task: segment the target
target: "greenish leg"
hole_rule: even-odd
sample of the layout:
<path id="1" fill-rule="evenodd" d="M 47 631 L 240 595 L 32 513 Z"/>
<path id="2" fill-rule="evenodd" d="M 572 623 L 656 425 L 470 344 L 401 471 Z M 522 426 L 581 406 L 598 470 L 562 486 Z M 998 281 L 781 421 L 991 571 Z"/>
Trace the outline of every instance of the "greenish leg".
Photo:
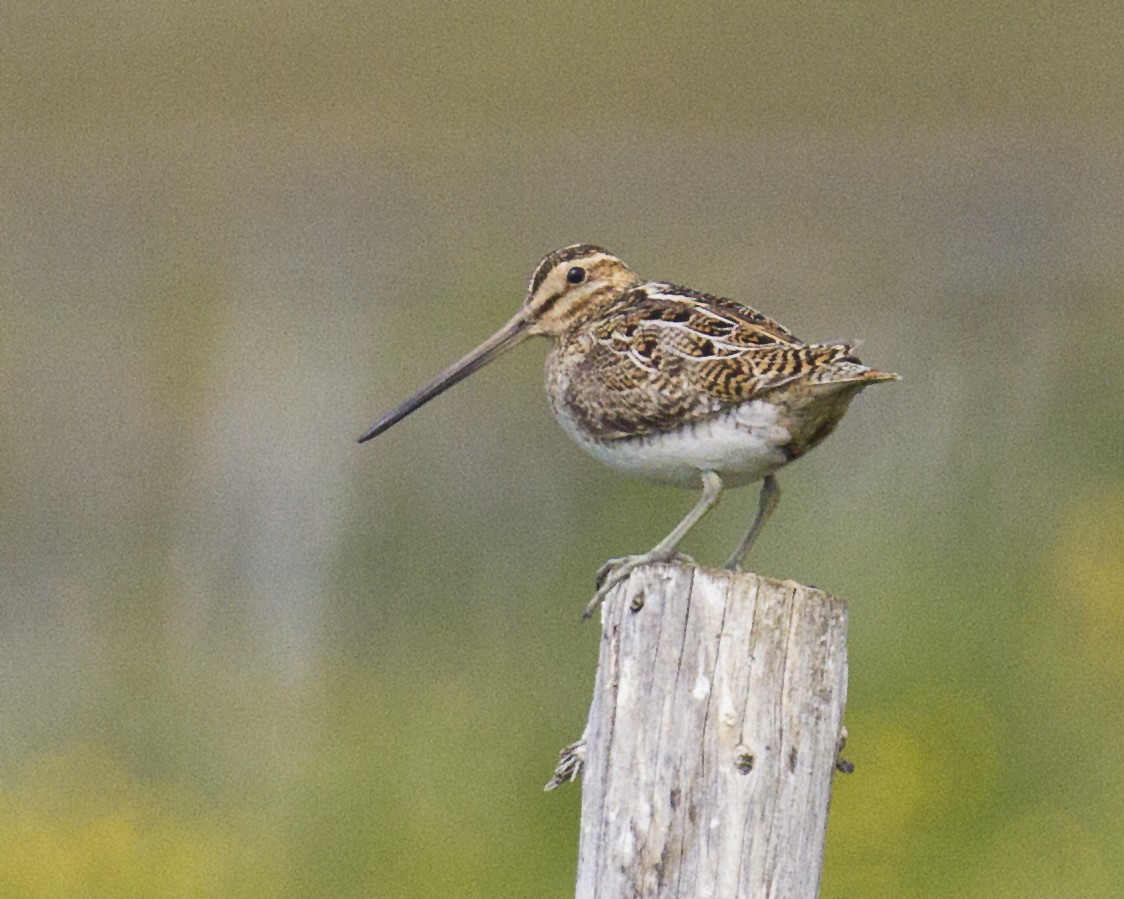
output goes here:
<path id="1" fill-rule="evenodd" d="M 703 493 L 696 505 L 663 540 L 647 553 L 609 560 L 599 571 L 597 579 L 598 589 L 583 614 L 583 618 L 589 618 L 613 588 L 626 579 L 635 568 L 653 562 L 666 562 L 678 556 L 677 547 L 684 537 L 717 503 L 722 490 L 722 483 L 718 473 L 706 470 L 702 475 Z"/>
<path id="2" fill-rule="evenodd" d="M 770 474 L 764 478 L 759 498 L 759 507 L 753 523 L 735 551 L 730 557 L 725 567 L 730 570 L 741 571 L 744 559 L 778 503 L 780 496 L 780 491 L 778 483 L 774 475 Z"/>

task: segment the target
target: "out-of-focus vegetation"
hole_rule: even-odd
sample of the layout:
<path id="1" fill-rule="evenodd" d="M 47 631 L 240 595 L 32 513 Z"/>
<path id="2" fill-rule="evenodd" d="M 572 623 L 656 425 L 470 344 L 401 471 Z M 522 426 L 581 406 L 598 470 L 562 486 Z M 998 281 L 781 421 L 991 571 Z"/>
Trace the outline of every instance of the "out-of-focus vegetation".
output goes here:
<path id="1" fill-rule="evenodd" d="M 572 892 L 579 791 L 540 793 L 559 749 L 580 734 L 592 684 L 598 630 L 577 620 L 604 557 L 647 548 L 677 520 L 694 497 L 617 477 L 583 456 L 551 421 L 540 385 L 541 347 L 523 347 L 369 446 L 353 440 L 376 416 L 507 319 L 542 253 L 578 239 L 606 244 L 643 273 L 739 297 L 775 315 L 806 339 L 865 337 L 864 358 L 905 378 L 862 396 L 830 442 L 781 476 L 784 499 L 753 560 L 758 571 L 820 585 L 852 600 L 848 755 L 857 771 L 835 785 L 823 896 L 1116 896 L 1124 879 L 1124 452 L 1124 60 L 1117 4 L 872 4 L 582 5 L 14 3 L 0 12 L 0 228 L 0 896 L 566 896 Z M 730 496 L 685 548 L 708 562 L 724 558 L 756 504 L 746 490 Z"/>

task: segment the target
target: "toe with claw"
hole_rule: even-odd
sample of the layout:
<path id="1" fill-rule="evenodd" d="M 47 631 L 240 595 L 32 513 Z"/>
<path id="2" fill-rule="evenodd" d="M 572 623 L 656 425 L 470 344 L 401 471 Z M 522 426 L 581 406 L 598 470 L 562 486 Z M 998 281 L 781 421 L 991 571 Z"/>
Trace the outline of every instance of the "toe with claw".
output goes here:
<path id="1" fill-rule="evenodd" d="M 583 613 L 583 620 L 590 618 L 605 599 L 612 589 L 628 578 L 632 571 L 646 564 L 673 561 L 690 565 L 698 565 L 694 558 L 682 553 L 674 552 L 670 554 L 658 553 L 654 551 L 649 553 L 610 559 L 599 568 L 595 581 L 597 591 Z"/>

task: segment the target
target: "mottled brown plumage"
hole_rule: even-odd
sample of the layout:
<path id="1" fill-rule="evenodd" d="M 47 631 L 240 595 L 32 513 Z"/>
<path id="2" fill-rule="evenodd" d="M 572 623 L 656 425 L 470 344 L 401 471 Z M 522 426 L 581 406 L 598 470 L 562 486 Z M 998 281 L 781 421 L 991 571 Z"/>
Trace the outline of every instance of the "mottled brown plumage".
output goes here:
<path id="1" fill-rule="evenodd" d="M 598 459 L 619 470 L 672 484 L 703 486 L 703 498 L 669 535 L 647 554 L 612 560 L 601 572 L 598 591 L 587 613 L 637 565 L 674 558 L 680 539 L 715 505 L 723 487 L 764 481 L 757 518 L 727 564 L 738 568 L 778 499 L 775 471 L 815 446 L 834 429 L 854 396 L 868 384 L 897 379 L 897 375 L 869 369 L 854 356 L 852 343 L 805 344 L 779 323 L 743 304 L 662 281 L 643 281 L 623 262 L 597 246 L 579 243 L 547 255 L 534 270 L 523 307 L 502 329 L 374 425 L 360 440 L 371 439 L 482 365 L 533 335 L 553 339 L 546 361 L 546 388 L 555 416 L 575 441 Z"/>
<path id="2" fill-rule="evenodd" d="M 561 403 L 569 408 L 591 435 L 601 440 L 644 436 L 688 425 L 733 405 L 749 401 L 805 375 L 852 375 L 851 365 L 861 366 L 848 344 L 806 345 L 780 324 L 757 311 L 728 299 L 701 293 L 664 282 L 651 282 L 630 289 L 587 324 L 561 333 L 552 349 L 549 367 L 567 369 Z"/>

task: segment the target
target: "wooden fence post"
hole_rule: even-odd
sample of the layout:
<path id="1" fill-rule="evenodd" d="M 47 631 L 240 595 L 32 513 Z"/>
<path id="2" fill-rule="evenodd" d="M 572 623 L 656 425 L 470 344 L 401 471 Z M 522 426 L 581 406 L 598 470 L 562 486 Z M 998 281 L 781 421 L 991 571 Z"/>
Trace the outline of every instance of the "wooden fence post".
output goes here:
<path id="1" fill-rule="evenodd" d="M 607 598 L 602 615 L 602 640 L 593 701 L 583 741 L 559 767 L 553 786 L 582 770 L 582 809 L 577 887 L 577 899 L 712 897 L 719 899 L 813 899 L 818 893 L 832 780 L 844 734 L 842 718 L 846 695 L 846 603 L 816 589 L 748 574 L 668 564 L 640 567 Z"/>

